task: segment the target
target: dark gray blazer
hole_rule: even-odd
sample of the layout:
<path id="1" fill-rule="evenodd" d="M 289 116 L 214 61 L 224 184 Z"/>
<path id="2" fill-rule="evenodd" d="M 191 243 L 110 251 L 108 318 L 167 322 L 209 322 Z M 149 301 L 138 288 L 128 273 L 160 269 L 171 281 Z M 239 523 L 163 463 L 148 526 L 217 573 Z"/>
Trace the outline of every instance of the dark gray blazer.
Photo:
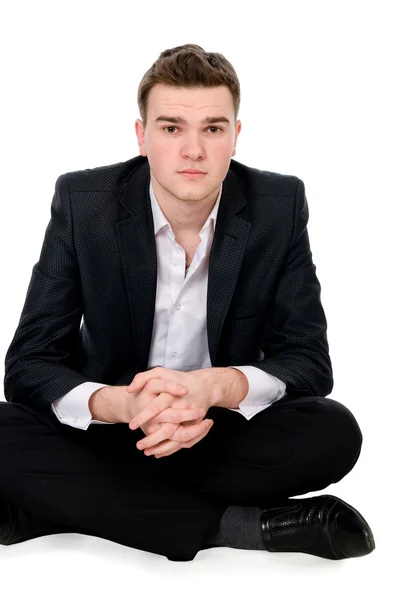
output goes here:
<path id="1" fill-rule="evenodd" d="M 130 160 L 108 166 L 67 173 L 58 177 L 51 206 L 51 215 L 38 262 L 34 266 L 20 320 L 6 355 L 4 388 L 6 400 L 28 405 L 45 414 L 51 414 L 51 403 L 81 383 L 91 381 L 112 385 L 128 385 L 137 372 L 147 371 L 153 325 L 157 276 L 157 257 L 149 192 L 150 170 L 147 158 L 138 156 Z M 210 258 L 207 298 L 207 329 L 211 366 L 252 365 L 274 375 L 286 383 L 288 396 L 327 396 L 333 388 L 332 369 L 328 346 L 326 317 L 320 300 L 320 285 L 312 258 L 307 230 L 308 208 L 303 182 L 296 177 L 258 170 L 232 160 L 224 182 Z"/>

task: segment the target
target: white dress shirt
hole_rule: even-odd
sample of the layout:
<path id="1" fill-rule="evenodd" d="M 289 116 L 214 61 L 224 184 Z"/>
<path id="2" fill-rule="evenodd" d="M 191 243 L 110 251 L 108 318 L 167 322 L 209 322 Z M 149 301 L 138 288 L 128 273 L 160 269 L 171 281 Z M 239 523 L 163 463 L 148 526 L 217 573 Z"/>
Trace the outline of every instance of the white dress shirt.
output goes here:
<path id="1" fill-rule="evenodd" d="M 211 367 L 207 338 L 206 315 L 209 258 L 214 234 L 214 229 L 222 191 L 222 184 L 215 204 L 200 232 L 200 242 L 187 273 L 185 273 L 185 251 L 175 240 L 175 235 L 154 195 L 151 182 L 149 189 L 154 226 L 157 256 L 157 284 L 154 323 L 148 365 L 148 370 L 157 366 L 180 371 L 189 371 Z M 234 366 L 248 378 L 249 392 L 236 409 L 229 409 L 240 413 L 248 420 L 285 395 L 286 384 L 274 376 L 252 366 Z M 109 385 L 95 382 L 84 382 L 53 402 L 52 409 L 61 423 L 85 430 L 92 424 L 114 424 L 93 420 L 88 406 L 90 396 L 98 389 Z"/>

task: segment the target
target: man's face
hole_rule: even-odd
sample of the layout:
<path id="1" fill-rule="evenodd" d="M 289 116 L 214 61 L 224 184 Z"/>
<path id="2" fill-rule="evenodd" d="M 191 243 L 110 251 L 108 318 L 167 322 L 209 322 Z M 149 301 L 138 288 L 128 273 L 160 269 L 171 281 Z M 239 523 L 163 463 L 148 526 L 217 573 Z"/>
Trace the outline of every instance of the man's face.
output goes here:
<path id="1" fill-rule="evenodd" d="M 221 183 L 226 176 L 231 158 L 235 153 L 236 140 L 241 129 L 241 122 L 234 120 L 234 107 L 231 93 L 226 85 L 212 88 L 181 88 L 157 83 L 151 90 L 148 100 L 147 125 L 144 131 L 141 119 L 136 121 L 135 125 L 141 155 L 148 158 L 155 193 L 187 201 L 198 201 L 208 198 L 217 193 Z M 200 170 L 206 174 L 190 176 L 181 173 L 187 169 Z"/>

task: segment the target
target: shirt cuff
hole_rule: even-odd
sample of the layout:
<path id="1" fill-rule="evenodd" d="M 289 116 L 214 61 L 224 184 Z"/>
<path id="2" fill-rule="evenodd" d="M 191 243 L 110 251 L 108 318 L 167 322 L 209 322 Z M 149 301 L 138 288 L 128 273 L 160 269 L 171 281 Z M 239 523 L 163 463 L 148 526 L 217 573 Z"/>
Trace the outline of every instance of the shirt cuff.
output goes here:
<path id="1" fill-rule="evenodd" d="M 89 409 L 89 400 L 91 395 L 97 390 L 107 385 L 105 384 L 90 382 L 84 382 L 71 390 L 66 394 L 53 402 L 51 406 L 54 413 L 61 423 L 80 429 L 87 430 L 90 424 L 115 424 L 91 419 L 92 415 Z"/>
<path id="2" fill-rule="evenodd" d="M 228 409 L 240 413 L 248 420 L 284 396 L 286 391 L 286 384 L 271 374 L 267 373 L 256 367 L 255 366 L 239 366 L 231 367 L 239 370 L 244 373 L 248 380 L 249 388 L 248 393 L 244 399 L 240 403 L 238 408 L 230 408 Z"/>

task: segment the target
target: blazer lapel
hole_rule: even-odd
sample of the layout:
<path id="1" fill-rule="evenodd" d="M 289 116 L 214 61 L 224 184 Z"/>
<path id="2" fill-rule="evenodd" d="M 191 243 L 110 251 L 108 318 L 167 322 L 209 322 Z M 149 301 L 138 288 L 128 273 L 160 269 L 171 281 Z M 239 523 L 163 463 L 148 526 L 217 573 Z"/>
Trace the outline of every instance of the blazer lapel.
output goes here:
<path id="1" fill-rule="evenodd" d="M 120 200 L 124 208 L 131 213 L 131 217 L 116 223 L 115 228 L 121 255 L 129 300 L 130 312 L 138 372 L 146 371 L 149 357 L 153 329 L 157 281 L 157 259 L 152 212 L 149 193 L 150 175 L 148 159 L 139 167 L 128 182 Z M 217 350 L 224 322 L 234 293 L 252 225 L 235 214 L 248 204 L 233 172 L 229 170 L 224 181 L 210 257 L 207 299 L 207 332 L 211 365 L 215 366 Z"/>
<path id="2" fill-rule="evenodd" d="M 220 338 L 225 319 L 234 294 L 252 226 L 250 222 L 236 215 L 247 203 L 233 171 L 229 170 L 223 182 L 223 186 L 209 262 L 207 301 L 207 330 L 210 358 L 212 366 L 216 366 L 216 357 Z"/>

